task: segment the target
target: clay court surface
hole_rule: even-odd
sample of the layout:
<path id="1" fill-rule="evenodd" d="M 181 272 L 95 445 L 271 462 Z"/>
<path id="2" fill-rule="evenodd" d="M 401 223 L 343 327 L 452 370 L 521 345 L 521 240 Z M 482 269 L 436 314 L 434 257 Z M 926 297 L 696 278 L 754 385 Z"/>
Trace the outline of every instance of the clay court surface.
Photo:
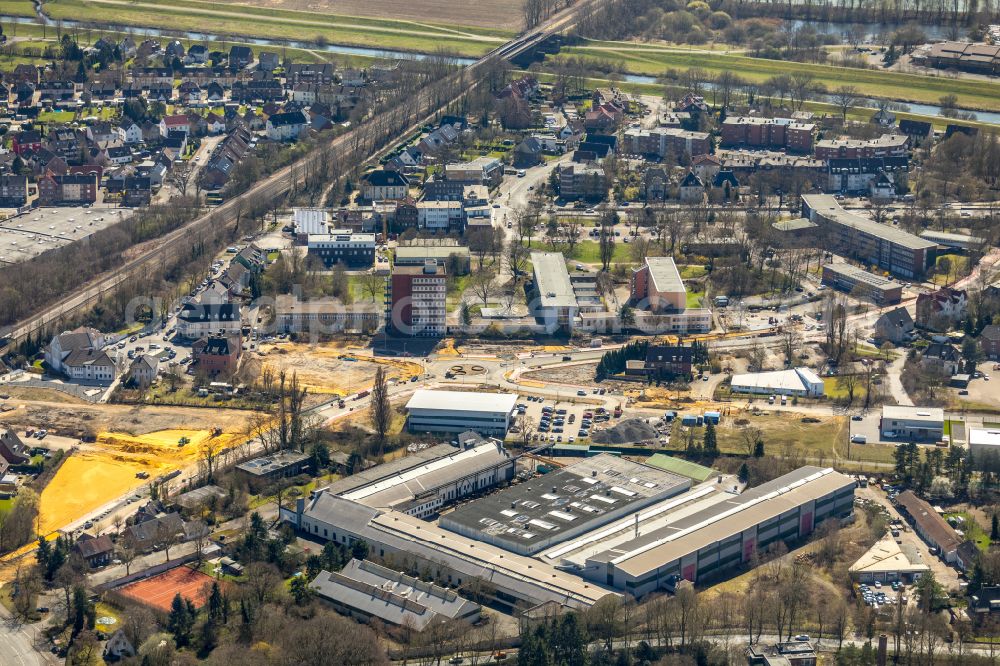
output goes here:
<path id="1" fill-rule="evenodd" d="M 501 29 L 518 30 L 523 22 L 522 6 L 524 0 L 481 0 L 477 2 L 449 0 L 410 0 L 404 3 L 397 0 L 223 0 L 235 4 L 242 4 L 257 7 L 267 7 L 373 18 L 381 18 L 462 26 L 472 26 Z"/>
<path id="2" fill-rule="evenodd" d="M 174 596 L 179 593 L 182 598 L 189 600 L 197 607 L 203 606 L 208 599 L 213 581 L 212 577 L 185 566 L 178 567 L 149 578 L 129 584 L 117 589 L 118 593 L 136 600 L 158 610 L 169 612 Z"/>

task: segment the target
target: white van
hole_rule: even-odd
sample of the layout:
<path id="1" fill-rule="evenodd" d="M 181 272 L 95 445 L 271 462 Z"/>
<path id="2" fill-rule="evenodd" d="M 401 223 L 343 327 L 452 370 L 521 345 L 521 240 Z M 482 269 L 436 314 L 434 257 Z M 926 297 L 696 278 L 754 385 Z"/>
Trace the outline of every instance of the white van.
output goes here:
<path id="1" fill-rule="evenodd" d="M 865 435 L 856 434 L 852 436 L 850 442 L 860 444 L 867 444 L 867 439 Z"/>

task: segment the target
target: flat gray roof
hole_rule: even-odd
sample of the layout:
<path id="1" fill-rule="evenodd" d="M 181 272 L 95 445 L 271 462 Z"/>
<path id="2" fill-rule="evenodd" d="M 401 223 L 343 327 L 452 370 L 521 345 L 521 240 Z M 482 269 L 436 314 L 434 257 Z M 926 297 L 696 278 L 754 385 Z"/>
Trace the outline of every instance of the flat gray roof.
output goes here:
<path id="1" fill-rule="evenodd" d="M 235 468 L 253 475 L 262 476 L 287 467 L 300 463 L 309 458 L 307 454 L 295 451 L 283 451 L 275 454 L 253 459 L 237 465 Z"/>
<path id="2" fill-rule="evenodd" d="M 882 414 L 883 418 L 932 421 L 936 422 L 943 423 L 944 419 L 944 410 L 940 408 L 912 406 L 901 406 L 885 405 L 882 409 Z"/>
<path id="3" fill-rule="evenodd" d="M 451 453 L 381 479 L 373 483 L 356 488 L 343 494 L 345 498 L 375 507 L 389 508 L 404 504 L 422 493 L 433 490 L 473 474 L 510 462 L 510 457 L 499 443 L 488 441 L 472 448 L 464 449 L 452 448 Z"/>
<path id="4" fill-rule="evenodd" d="M 537 252 L 531 252 L 531 258 L 535 280 L 535 285 L 538 292 L 542 307 L 577 307 L 577 300 L 568 271 L 565 258 L 561 253 L 553 252 Z"/>
<path id="5" fill-rule="evenodd" d="M 463 505 L 441 517 L 440 523 L 442 527 L 519 552 L 527 552 L 545 547 L 556 541 L 620 516 L 629 507 L 638 508 L 658 499 L 676 494 L 690 487 L 690 479 L 656 468 L 627 460 L 609 454 L 602 454 L 548 473 Z"/>
<path id="6" fill-rule="evenodd" d="M 870 219 L 844 209 L 833 195 L 823 194 L 803 195 L 803 199 L 811 210 L 824 217 L 839 224 L 843 225 L 913 250 L 934 248 L 937 244 L 892 226 L 877 223 Z"/>
<path id="7" fill-rule="evenodd" d="M 516 405 L 517 395 L 509 393 L 490 393 L 475 391 L 464 392 L 439 390 L 419 389 L 413 395 L 407 404 L 406 409 L 436 410 L 482 412 L 510 413 Z"/>
<path id="8" fill-rule="evenodd" d="M 462 256 L 469 256 L 470 252 L 468 246 L 454 245 L 412 245 L 410 246 L 400 246 L 395 249 L 395 257 L 397 261 L 402 260 L 415 260 L 427 258 L 442 259 L 447 259 L 450 255 L 454 254 Z"/>
<path id="9" fill-rule="evenodd" d="M 352 560 L 339 572 L 321 571 L 310 585 L 321 596 L 370 616 L 378 618 L 396 626 L 407 624 L 419 631 L 439 617 L 443 619 L 458 619 L 478 615 L 479 605 L 463 598 L 453 591 L 412 577 L 367 561 Z"/>
<path id="10" fill-rule="evenodd" d="M 578 577 L 541 562 L 441 529 L 436 525 L 394 510 L 384 511 L 365 506 L 334 495 L 327 491 L 318 491 L 306 509 L 305 516 L 348 531 L 374 544 L 383 544 L 388 548 L 407 553 L 426 562 L 440 562 L 462 576 L 481 578 L 503 589 L 512 591 L 538 602 L 555 601 L 576 608 L 588 608 L 605 596 L 617 594 L 602 586 L 582 580 Z"/>
<path id="11" fill-rule="evenodd" d="M 685 517 L 665 527 L 647 534 L 593 557 L 594 561 L 611 562 L 628 575 L 640 575 L 744 530 L 799 506 L 804 502 L 821 497 L 842 488 L 855 486 L 854 480 L 829 468 L 823 469 L 812 466 L 805 466 L 762 485 Z"/>
<path id="12" fill-rule="evenodd" d="M 824 264 L 823 268 L 827 268 L 832 271 L 857 282 L 863 283 L 873 287 L 884 289 L 894 287 L 901 287 L 901 285 L 882 276 L 877 275 L 853 265 L 844 263 L 836 264 Z"/>
<path id="13" fill-rule="evenodd" d="M 653 284 L 658 292 L 685 292 L 686 290 L 682 279 L 673 258 L 671 257 L 646 257 L 646 261 Z"/>

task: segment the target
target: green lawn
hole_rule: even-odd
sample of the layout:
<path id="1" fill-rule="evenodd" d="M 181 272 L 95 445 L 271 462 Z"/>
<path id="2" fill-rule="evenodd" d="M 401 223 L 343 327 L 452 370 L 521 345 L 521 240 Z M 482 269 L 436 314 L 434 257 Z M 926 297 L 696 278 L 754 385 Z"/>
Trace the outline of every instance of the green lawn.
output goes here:
<path id="1" fill-rule="evenodd" d="M 686 306 L 689 308 L 703 308 L 702 301 L 705 295 L 703 291 L 694 291 L 689 289 L 686 294 Z"/>
<path id="2" fill-rule="evenodd" d="M 562 253 L 570 260 L 576 261 L 587 264 L 601 264 L 599 241 L 583 240 L 578 242 L 572 254 L 564 249 Z M 631 263 L 631 257 L 629 251 L 629 245 L 619 241 L 615 243 L 614 252 L 612 258 L 612 263 Z M 544 251 L 552 251 L 551 247 L 542 240 L 532 240 L 529 246 L 531 250 Z"/>
<path id="3" fill-rule="evenodd" d="M 707 271 L 703 265 L 682 265 L 678 267 L 682 279 L 687 280 L 703 277 L 707 274 Z"/>
<path id="4" fill-rule="evenodd" d="M 95 18 L 113 11 L 115 24 L 140 27 L 153 27 L 190 31 L 206 31 L 223 36 L 246 36 L 310 41 L 322 38 L 330 43 L 430 53 L 443 48 L 458 55 L 479 56 L 504 42 L 505 36 L 483 35 L 473 38 L 441 28 L 412 24 L 399 27 L 380 20 L 372 21 L 352 17 L 333 22 L 330 16 L 300 12 L 291 12 L 261 8 L 245 7 L 219 7 L 215 4 L 196 2 L 163 2 L 151 1 L 122 4 L 108 0 L 57 0 L 45 3 L 45 11 L 52 19 L 68 19 L 94 22 Z"/>
<path id="5" fill-rule="evenodd" d="M 936 130 L 944 131 L 949 124 L 956 124 L 966 126 L 975 127 L 989 131 L 995 131 L 997 126 L 990 123 L 950 119 L 937 116 L 931 116 L 907 112 L 896 112 L 897 119 L 906 119 L 930 122 Z M 663 86 L 656 84 L 632 83 L 616 81 L 615 85 L 624 91 L 636 94 L 649 94 L 659 96 L 663 96 Z M 832 103 L 806 101 L 803 105 L 803 109 L 821 115 L 841 115 L 841 110 Z M 869 107 L 854 107 L 848 111 L 847 118 L 854 121 L 867 122 L 875 111 Z M 609 85 L 609 80 L 605 78 L 588 77 L 584 85 L 590 87 L 600 87 Z M 550 82 L 554 81 L 554 76 L 543 72 L 536 72 L 536 78 L 543 82 Z M 889 97 L 883 91 L 882 96 Z"/>
<path id="6" fill-rule="evenodd" d="M 30 17 L 35 15 L 34 6 L 31 0 L 0 0 L 0 16 L 11 16 Z"/>
<path id="7" fill-rule="evenodd" d="M 73 121 L 75 114 L 71 111 L 50 111 L 40 113 L 38 117 L 38 123 L 67 123 Z"/>
<path id="8" fill-rule="evenodd" d="M 965 521 L 956 528 L 962 530 L 966 538 L 974 542 L 979 549 L 984 552 L 988 550 L 990 545 L 990 538 L 988 533 L 974 518 L 970 513 L 964 512 L 950 512 L 943 515 L 946 520 L 952 517 L 961 517 Z"/>
<path id="9" fill-rule="evenodd" d="M 372 296 L 367 290 L 363 280 L 362 276 L 350 275 L 348 281 L 352 303 L 372 302 Z M 385 284 L 384 280 L 381 280 L 374 300 L 375 304 L 384 302 Z"/>
<path id="10" fill-rule="evenodd" d="M 685 70 L 691 68 L 699 68 L 713 74 L 725 71 L 735 71 L 745 79 L 761 82 L 776 75 L 801 72 L 811 74 L 831 91 L 842 85 L 853 85 L 861 95 L 935 104 L 944 95 L 957 94 L 960 106 L 969 108 L 994 109 L 1000 107 L 1000 84 L 987 80 L 958 79 L 936 76 L 851 68 L 822 64 L 791 62 L 728 54 L 700 53 L 654 46 L 622 49 L 622 43 L 606 42 L 591 42 L 581 46 L 564 48 L 559 57 L 576 57 L 620 63 L 631 73 L 657 76 L 669 69 Z"/>

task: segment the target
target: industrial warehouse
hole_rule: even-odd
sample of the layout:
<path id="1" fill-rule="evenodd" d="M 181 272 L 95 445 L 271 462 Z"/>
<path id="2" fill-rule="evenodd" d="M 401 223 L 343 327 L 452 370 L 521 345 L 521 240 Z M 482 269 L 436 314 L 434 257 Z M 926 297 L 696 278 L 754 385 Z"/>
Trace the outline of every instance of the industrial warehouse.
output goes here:
<path id="1" fill-rule="evenodd" d="M 510 457 L 499 442 L 465 432 L 455 440 L 367 470 L 298 500 L 294 510 L 282 509 L 282 519 L 317 538 L 349 544 L 362 539 L 384 566 L 412 575 L 431 576 L 437 584 L 460 589 L 474 587 L 478 597 L 512 609 L 554 602 L 569 608 L 588 608 L 606 596 L 624 593 L 638 597 L 660 590 L 671 590 L 679 580 L 701 581 L 746 564 L 753 556 L 779 541 L 794 543 L 810 535 L 818 524 L 829 519 L 846 520 L 852 516 L 854 480 L 831 469 L 804 467 L 743 493 L 735 477 L 720 475 L 693 486 L 692 479 L 605 453 L 534 477 L 527 469 L 515 474 L 516 458 Z"/>

